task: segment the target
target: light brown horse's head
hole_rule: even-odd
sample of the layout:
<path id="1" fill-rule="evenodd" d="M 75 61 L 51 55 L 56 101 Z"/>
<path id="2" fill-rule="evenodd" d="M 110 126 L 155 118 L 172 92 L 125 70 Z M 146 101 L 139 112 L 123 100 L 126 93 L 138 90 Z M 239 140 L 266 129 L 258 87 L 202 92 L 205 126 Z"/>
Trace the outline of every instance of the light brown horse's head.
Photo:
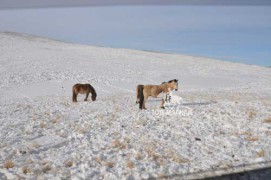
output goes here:
<path id="1" fill-rule="evenodd" d="M 176 91 L 178 90 L 178 80 L 176 79 L 175 79 L 168 81 L 167 85 L 168 83 L 167 87 L 168 85 L 168 89 L 169 88 Z"/>

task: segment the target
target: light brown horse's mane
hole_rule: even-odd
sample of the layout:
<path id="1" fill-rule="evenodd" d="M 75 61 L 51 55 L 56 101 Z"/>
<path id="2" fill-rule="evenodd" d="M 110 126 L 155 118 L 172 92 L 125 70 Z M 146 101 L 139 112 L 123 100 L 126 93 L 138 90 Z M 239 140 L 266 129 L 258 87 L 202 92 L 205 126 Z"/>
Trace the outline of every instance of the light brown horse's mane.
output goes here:
<path id="1" fill-rule="evenodd" d="M 167 82 L 169 83 L 173 82 L 178 83 L 178 80 L 176 79 L 174 79 Z"/>

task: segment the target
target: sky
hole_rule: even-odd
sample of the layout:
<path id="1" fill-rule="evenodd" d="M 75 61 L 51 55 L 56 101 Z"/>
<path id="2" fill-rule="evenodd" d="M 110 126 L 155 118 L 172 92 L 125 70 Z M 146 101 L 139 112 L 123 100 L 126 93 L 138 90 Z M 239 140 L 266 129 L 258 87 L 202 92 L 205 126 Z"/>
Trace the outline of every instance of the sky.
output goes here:
<path id="1" fill-rule="evenodd" d="M 169 5 L 165 6 L 157 5 L 139 5 L 135 6 L 128 5 L 124 6 L 104 6 L 82 7 L 50 8 L 28 9 L 0 9 L 0 31 L 7 31 L 23 33 L 51 38 L 68 42 L 101 46 L 167 52 L 200 56 L 215 58 L 229 61 L 266 66 L 271 66 L 271 6 L 214 6 L 210 5 L 200 6 L 193 6 Z"/>
<path id="2" fill-rule="evenodd" d="M 59 7 L 90 6 L 94 6 L 123 5 L 258 5 L 256 6 L 263 5 L 271 5 L 271 1 L 269 0 L 81 0 L 77 1 L 73 0 L 0 0 L 0 9 L 5 9 L 10 8 L 8 9 L 17 8 L 26 8 L 55 7 Z"/>

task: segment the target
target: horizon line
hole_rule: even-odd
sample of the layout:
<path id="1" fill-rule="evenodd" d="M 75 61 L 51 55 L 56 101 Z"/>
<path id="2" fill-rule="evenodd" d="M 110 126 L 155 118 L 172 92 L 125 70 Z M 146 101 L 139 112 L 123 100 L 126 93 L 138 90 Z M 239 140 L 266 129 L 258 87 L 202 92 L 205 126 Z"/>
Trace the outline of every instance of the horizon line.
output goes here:
<path id="1" fill-rule="evenodd" d="M 17 9 L 23 9 L 46 8 L 62 8 L 75 7 L 108 6 L 129 6 L 152 5 L 157 5 L 166 6 L 171 5 L 194 6 L 271 6 L 271 1 L 267 0 L 188 0 L 190 1 L 184 0 L 169 0 L 165 1 L 161 0 L 152 0 L 151 2 L 143 0 L 91 0 L 93 1 L 85 0 L 81 0 L 80 2 L 76 2 L 73 0 L 48 0 L 44 1 L 38 0 L 10 0 L 1 2 L 0 6 L 0 10 Z"/>

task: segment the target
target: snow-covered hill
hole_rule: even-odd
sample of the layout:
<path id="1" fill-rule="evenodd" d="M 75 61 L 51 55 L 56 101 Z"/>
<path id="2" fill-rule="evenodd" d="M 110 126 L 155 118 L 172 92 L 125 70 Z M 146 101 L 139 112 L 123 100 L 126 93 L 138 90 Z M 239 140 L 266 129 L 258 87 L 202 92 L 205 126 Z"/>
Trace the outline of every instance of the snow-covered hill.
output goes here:
<path id="1" fill-rule="evenodd" d="M 241 170 L 247 167 L 254 168 L 265 166 L 267 162 L 271 160 L 271 69 L 262 67 L 220 61 L 207 58 L 122 49 L 118 49 L 72 44 L 50 40 L 43 38 L 12 33 L 0 33 L 0 178 L 35 178 L 39 177 L 52 178 L 95 178 L 116 179 L 123 178 L 134 179 L 155 177 L 180 176 L 190 178 L 209 176 L 213 172 L 220 169 L 219 173 L 231 172 Z M 135 89 L 137 84 L 157 84 L 175 78 L 179 80 L 179 89 L 177 93 L 187 102 L 176 108 L 180 111 L 193 110 L 189 115 L 172 113 L 159 109 L 160 99 L 149 99 L 146 105 L 148 110 L 141 112 L 136 104 Z M 71 98 L 71 88 L 74 83 L 91 83 L 97 92 L 97 102 L 83 102 L 84 96 L 79 96 L 79 103 L 72 103 Z M 230 171 L 226 169 L 236 167 Z M 190 174 L 197 173 L 196 177 Z"/>

